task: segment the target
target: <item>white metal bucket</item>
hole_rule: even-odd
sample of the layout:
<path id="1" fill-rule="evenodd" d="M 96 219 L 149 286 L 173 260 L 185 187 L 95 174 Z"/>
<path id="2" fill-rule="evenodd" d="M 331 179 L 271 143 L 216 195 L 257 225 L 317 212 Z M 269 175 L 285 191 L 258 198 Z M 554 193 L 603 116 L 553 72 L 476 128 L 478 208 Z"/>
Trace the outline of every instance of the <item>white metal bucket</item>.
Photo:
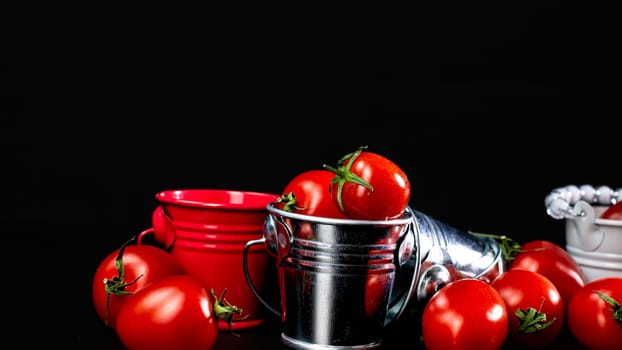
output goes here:
<path id="1" fill-rule="evenodd" d="M 622 221 L 605 219 L 600 218 L 603 212 L 610 206 L 622 200 L 622 189 L 614 190 L 606 186 L 595 188 L 589 185 L 583 185 L 579 187 L 571 185 L 555 189 L 544 199 L 548 215 L 556 219 L 565 219 L 566 249 L 570 255 L 574 258 L 583 271 L 586 282 L 605 277 L 622 277 Z"/>
<path id="2" fill-rule="evenodd" d="M 575 204 L 575 210 L 581 211 L 582 215 L 566 218 L 566 248 L 570 255 L 575 259 L 582 269 L 586 279 L 590 281 L 603 277 L 615 276 L 622 277 L 622 221 L 601 219 L 600 215 L 606 210 L 607 206 L 593 206 L 584 201 L 580 201 Z"/>

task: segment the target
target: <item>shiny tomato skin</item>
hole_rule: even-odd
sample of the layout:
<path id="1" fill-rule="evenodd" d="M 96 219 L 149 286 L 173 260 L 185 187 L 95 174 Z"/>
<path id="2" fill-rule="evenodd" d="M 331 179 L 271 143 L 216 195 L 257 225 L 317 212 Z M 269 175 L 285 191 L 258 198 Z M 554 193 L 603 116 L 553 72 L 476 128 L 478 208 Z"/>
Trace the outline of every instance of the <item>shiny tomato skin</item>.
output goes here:
<path id="1" fill-rule="evenodd" d="M 508 311 L 509 323 L 507 344 L 519 348 L 544 348 L 549 346 L 560 336 L 564 320 L 564 305 L 559 292 L 553 283 L 541 274 L 533 271 L 516 269 L 507 271 L 496 277 L 491 283 L 505 301 Z M 544 318 L 539 324 L 544 325 L 553 320 L 553 322 L 545 326 L 541 330 L 532 332 L 524 332 L 520 330 L 521 320 L 516 314 L 517 309 L 527 312 L 530 308 L 540 313 Z"/>
<path id="2" fill-rule="evenodd" d="M 337 178 L 332 181 L 330 189 L 331 195 L 336 206 L 348 217 L 353 219 L 374 220 L 383 220 L 396 218 L 402 216 L 409 202 L 411 193 L 411 184 L 405 172 L 396 163 L 382 155 L 364 150 L 359 153 L 353 152 L 353 157 L 346 158 L 338 169 L 340 170 L 349 166 L 349 171 L 362 179 L 373 188 L 371 190 L 362 185 L 349 181 L 342 182 L 342 188 L 339 179 L 341 175 L 336 173 Z"/>
<path id="3" fill-rule="evenodd" d="M 449 283 L 438 290 L 425 305 L 422 316 L 421 333 L 426 350 L 443 350 L 447 349 L 464 350 L 494 350 L 501 349 L 507 337 L 508 329 L 508 315 L 504 300 L 496 290 L 488 283 L 474 278 L 463 278 Z"/>
<path id="4" fill-rule="evenodd" d="M 198 279 L 191 275 L 177 275 L 164 278 L 145 287 L 128 298 L 119 313 L 117 321 L 117 334 L 122 344 L 129 350 L 203 350 L 210 349 L 216 341 L 218 330 L 218 321 L 213 312 L 213 300 L 209 293 Z"/>
<path id="5" fill-rule="evenodd" d="M 156 281 L 168 276 L 185 273 L 182 267 L 170 253 L 156 246 L 144 244 L 134 244 L 124 246 L 121 258 L 123 265 L 124 279 L 125 283 L 130 283 L 123 289 L 128 292 L 133 293 Z M 106 293 L 104 279 L 110 280 L 119 276 L 116 264 L 120 249 L 112 252 L 101 261 L 96 269 L 92 282 L 92 299 L 95 310 L 98 316 L 108 327 L 115 329 L 118 312 L 128 295 L 110 295 L 108 307 L 108 315 L 106 315 Z"/>
<path id="6" fill-rule="evenodd" d="M 543 275 L 555 285 L 559 292 L 566 306 L 573 294 L 583 286 L 586 282 L 585 278 L 580 267 L 571 255 L 564 249 L 558 245 L 552 242 L 544 240 L 532 240 L 521 245 L 521 251 L 509 265 L 508 270 L 517 269 L 534 271 Z"/>
<path id="7" fill-rule="evenodd" d="M 283 195 L 279 200 L 279 208 L 285 210 L 301 214 L 323 217 L 338 218 L 345 218 L 345 215 L 334 205 L 329 191 L 330 183 L 335 174 L 325 169 L 314 169 L 299 173 L 287 183 L 283 190 Z M 295 197 L 295 203 L 286 206 L 284 198 L 292 192 Z"/>
<path id="8" fill-rule="evenodd" d="M 366 316 L 372 319 L 378 314 L 379 309 L 379 305 L 384 305 L 388 297 L 389 290 L 385 287 L 389 284 L 389 280 L 393 278 L 393 276 L 385 271 L 370 271 L 368 273 L 365 288 L 365 304 L 364 302 Z"/>
<path id="9" fill-rule="evenodd" d="M 613 311 L 614 307 L 603 300 L 595 291 L 600 292 L 615 300 L 618 304 L 622 304 L 622 278 L 618 277 L 604 277 L 589 282 L 582 288 L 574 294 L 569 303 L 567 315 L 567 323 L 572 334 L 583 345 L 592 350 L 607 350 L 620 349 L 622 345 L 622 326 L 616 322 L 613 316 Z"/>
<path id="10" fill-rule="evenodd" d="M 608 207 L 600 216 L 601 219 L 614 220 L 622 220 L 622 201 L 620 201 L 615 204 Z"/>

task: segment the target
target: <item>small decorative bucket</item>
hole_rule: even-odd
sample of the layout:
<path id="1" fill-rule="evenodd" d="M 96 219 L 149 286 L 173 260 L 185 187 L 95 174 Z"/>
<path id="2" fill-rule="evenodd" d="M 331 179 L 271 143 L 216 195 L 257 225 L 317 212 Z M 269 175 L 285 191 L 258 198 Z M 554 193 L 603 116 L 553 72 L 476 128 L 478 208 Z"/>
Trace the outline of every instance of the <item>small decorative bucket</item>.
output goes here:
<path id="1" fill-rule="evenodd" d="M 253 246 L 262 245 L 275 257 L 278 273 L 281 299 L 280 307 L 272 307 L 256 290 L 251 276 L 246 272 L 248 284 L 265 306 L 282 319 L 283 331 L 281 337 L 282 343 L 290 347 L 309 350 L 332 349 L 370 349 L 380 346 L 382 332 L 385 326 L 399 317 L 413 294 L 417 268 L 403 268 L 413 255 L 418 256 L 416 234 L 412 211 L 408 210 L 400 218 L 382 221 L 337 219 L 304 215 L 281 210 L 272 205 L 268 205 L 269 214 L 265 220 L 264 238 L 247 242 L 244 254 L 244 269 L 248 273 L 247 251 Z M 395 280 L 405 281 L 400 297 L 396 297 L 394 290 Z"/>
<path id="2" fill-rule="evenodd" d="M 227 290 L 226 298 L 234 305 L 242 309 L 243 313 L 247 318 L 231 323 L 233 329 L 245 329 L 255 327 L 263 323 L 264 309 L 246 283 L 242 263 L 242 255 L 247 241 L 262 237 L 264 220 L 267 214 L 266 205 L 279 197 L 275 194 L 219 189 L 178 189 L 162 191 L 155 195 L 159 203 L 152 215 L 152 227 L 139 234 L 139 240 L 146 235 L 152 234 L 156 242 L 171 253 L 183 267 L 186 272 L 199 278 L 207 289 L 212 289 L 219 294 Z M 264 249 L 258 247 L 250 252 L 246 252 L 252 275 L 259 290 L 264 290 L 265 283 L 269 280 L 271 258 Z M 225 322 L 219 322 L 220 330 L 228 330 L 229 325 Z"/>
<path id="3" fill-rule="evenodd" d="M 600 218 L 601 214 L 610 206 L 622 200 L 622 188 L 614 190 L 606 186 L 595 188 L 589 185 L 583 185 L 579 187 L 572 185 L 554 189 L 545 199 L 545 205 L 548 213 L 553 219 L 565 219 L 566 249 L 581 268 L 587 282 L 604 277 L 616 276 L 622 278 L 622 220 L 610 220 Z"/>

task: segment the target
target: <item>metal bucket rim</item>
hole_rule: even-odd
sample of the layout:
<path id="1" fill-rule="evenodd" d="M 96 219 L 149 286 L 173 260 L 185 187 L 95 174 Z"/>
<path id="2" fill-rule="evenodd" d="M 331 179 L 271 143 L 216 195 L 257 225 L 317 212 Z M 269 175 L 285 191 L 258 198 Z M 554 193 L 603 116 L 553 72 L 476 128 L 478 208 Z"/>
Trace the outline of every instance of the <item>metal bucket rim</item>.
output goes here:
<path id="1" fill-rule="evenodd" d="M 616 228 L 622 228 L 622 220 L 614 219 L 609 219 L 595 218 L 594 223 L 598 226 L 602 226 Z"/>
<path id="2" fill-rule="evenodd" d="M 337 218 L 315 216 L 291 212 L 279 209 L 274 206 L 275 202 L 267 204 L 266 209 L 271 213 L 292 219 L 325 224 L 338 225 L 360 225 L 383 226 L 392 226 L 408 224 L 412 222 L 414 217 L 412 209 L 408 206 L 404 212 L 403 215 L 397 218 L 384 220 L 367 220 L 359 219 Z"/>

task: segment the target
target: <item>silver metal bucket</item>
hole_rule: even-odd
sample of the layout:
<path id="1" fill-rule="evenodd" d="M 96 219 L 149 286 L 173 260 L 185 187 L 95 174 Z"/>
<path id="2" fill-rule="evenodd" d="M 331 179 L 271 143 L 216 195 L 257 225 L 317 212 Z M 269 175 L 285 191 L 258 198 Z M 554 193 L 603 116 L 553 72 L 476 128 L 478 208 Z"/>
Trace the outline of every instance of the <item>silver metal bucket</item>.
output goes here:
<path id="1" fill-rule="evenodd" d="M 422 305 L 439 289 L 452 280 L 467 276 L 490 280 L 504 270 L 500 247 L 494 240 L 468 234 L 457 230 L 409 208 L 398 219 L 377 221 L 336 219 L 302 215 L 280 210 L 269 204 L 263 238 L 247 242 L 243 255 L 243 265 L 248 284 L 259 300 L 282 320 L 281 342 L 287 346 L 298 349 L 316 350 L 325 349 L 370 349 L 380 347 L 384 328 L 400 317 L 411 301 Z M 248 273 L 247 253 L 251 246 L 263 244 L 276 261 L 279 281 L 280 307 L 274 307 L 257 292 Z"/>
<path id="2" fill-rule="evenodd" d="M 489 283 L 496 277 L 505 271 L 505 264 L 499 243 L 492 238 L 473 235 L 432 218 L 418 211 L 413 211 L 418 226 L 420 263 L 416 285 L 416 297 L 413 302 L 418 302 L 422 307 L 433 294 L 445 285 L 454 280 L 467 277 L 480 279 Z"/>

